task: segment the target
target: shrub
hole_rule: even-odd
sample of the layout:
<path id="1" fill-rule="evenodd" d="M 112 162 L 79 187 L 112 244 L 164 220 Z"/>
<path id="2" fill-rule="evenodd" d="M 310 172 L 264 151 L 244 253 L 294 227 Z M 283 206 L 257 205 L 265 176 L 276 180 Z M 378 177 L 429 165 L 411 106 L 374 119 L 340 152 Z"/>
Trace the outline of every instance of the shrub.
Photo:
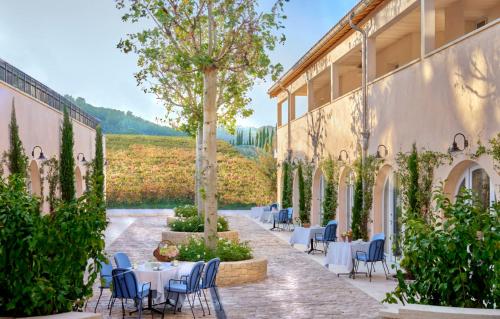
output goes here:
<path id="1" fill-rule="evenodd" d="M 23 316 L 46 315 L 69 311 L 83 305 L 83 299 L 92 295 L 92 286 L 98 276 L 99 266 L 96 262 L 87 261 L 104 260 L 104 231 L 106 227 L 105 209 L 92 192 L 84 194 L 79 200 L 60 204 L 51 215 L 41 215 L 39 211 L 39 201 L 27 193 L 23 180 L 17 176 L 11 176 L 8 181 L 0 180 L 0 288 L 0 314 L 7 316 Z"/>
<path id="2" fill-rule="evenodd" d="M 336 210 L 338 206 L 338 164 L 329 156 L 322 164 L 322 168 L 326 179 L 325 192 L 323 204 L 323 226 L 326 226 L 329 221 L 336 219 Z"/>
<path id="3" fill-rule="evenodd" d="M 499 295 L 500 247 L 500 221 L 499 217 L 500 209 L 500 203 L 495 203 L 491 208 L 484 208 L 480 201 L 472 195 L 471 191 L 466 191 L 458 195 L 454 204 L 441 192 L 436 193 L 434 197 L 438 208 L 443 214 L 443 221 L 434 215 L 428 222 L 425 216 L 409 214 L 405 224 L 404 239 L 404 256 L 401 265 L 415 280 L 409 283 L 404 281 L 404 273 L 399 269 L 397 273 L 398 285 L 394 292 L 387 294 L 385 301 L 392 303 L 399 301 L 403 303 L 415 303 L 445 306 L 485 308 L 491 308 L 498 307 Z"/>
<path id="4" fill-rule="evenodd" d="M 178 206 L 174 208 L 174 213 L 176 217 L 182 217 L 187 218 L 195 216 L 197 216 L 197 207 L 194 205 L 184 205 L 182 206 Z"/>
<path id="5" fill-rule="evenodd" d="M 178 259 L 184 261 L 197 261 L 202 260 L 207 261 L 218 256 L 223 261 L 237 261 L 252 259 L 252 251 L 248 243 L 249 242 L 235 242 L 225 239 L 219 238 L 216 249 L 212 250 L 206 247 L 204 240 L 192 237 L 186 245 L 179 245 L 179 252 Z"/>
<path id="6" fill-rule="evenodd" d="M 183 232 L 204 232 L 204 221 L 203 216 L 201 217 L 196 215 L 182 219 L 179 219 L 171 223 L 170 227 L 172 231 Z M 228 231 L 229 229 L 228 221 L 222 216 L 218 216 L 217 227 L 218 232 Z"/>

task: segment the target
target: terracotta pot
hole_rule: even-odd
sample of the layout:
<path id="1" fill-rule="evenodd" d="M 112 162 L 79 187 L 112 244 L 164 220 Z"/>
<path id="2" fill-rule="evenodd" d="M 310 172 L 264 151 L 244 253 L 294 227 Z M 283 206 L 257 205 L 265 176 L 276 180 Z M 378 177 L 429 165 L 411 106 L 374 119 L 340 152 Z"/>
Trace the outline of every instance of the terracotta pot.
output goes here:
<path id="1" fill-rule="evenodd" d="M 303 227 L 306 228 L 310 228 L 311 224 L 310 226 L 310 223 L 303 223 Z"/>

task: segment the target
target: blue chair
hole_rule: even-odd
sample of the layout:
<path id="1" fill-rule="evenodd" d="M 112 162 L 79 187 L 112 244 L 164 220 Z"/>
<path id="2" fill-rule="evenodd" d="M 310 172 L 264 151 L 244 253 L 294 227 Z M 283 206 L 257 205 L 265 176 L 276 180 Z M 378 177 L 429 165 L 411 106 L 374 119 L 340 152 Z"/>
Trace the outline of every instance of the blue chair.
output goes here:
<path id="1" fill-rule="evenodd" d="M 275 217 L 274 223 L 274 227 L 273 228 L 281 229 L 280 230 L 284 229 L 288 222 L 288 213 L 289 215 L 288 209 L 282 209 L 278 212 L 277 216 L 277 220 L 276 218 L 276 214 L 274 217 Z M 280 223 L 283 226 L 281 227 L 280 228 Z M 275 226 L 276 225 L 277 223 L 277 226 Z"/>
<path id="2" fill-rule="evenodd" d="M 128 269 L 132 268 L 132 266 L 129 258 L 128 255 L 122 252 L 119 252 L 114 254 L 114 258 L 117 268 L 121 268 Z"/>
<path id="3" fill-rule="evenodd" d="M 333 224 L 337 224 L 339 223 L 335 220 L 331 220 L 326 224 L 328 225 Z"/>
<path id="4" fill-rule="evenodd" d="M 276 209 L 277 211 L 278 207 L 278 203 L 274 203 L 269 206 L 269 210 L 272 211 L 274 209 Z"/>
<path id="5" fill-rule="evenodd" d="M 99 285 L 100 293 L 94 311 L 95 313 L 96 311 L 99 303 L 104 289 L 110 289 L 111 283 L 113 279 L 112 278 L 112 272 L 113 268 L 111 264 L 111 263 L 106 262 L 102 261 L 99 261 L 100 265 L 101 265 L 100 276 L 100 287 Z M 108 309 L 109 307 L 112 299 L 111 297 L 108 303 Z"/>
<path id="6" fill-rule="evenodd" d="M 386 279 L 388 279 L 388 275 L 389 271 L 385 260 L 384 251 L 384 247 L 385 239 L 375 239 L 370 242 L 369 246 L 368 253 L 361 251 L 356 251 L 355 261 L 355 265 L 354 273 L 357 273 L 357 269 L 359 268 L 359 263 L 360 261 L 364 262 L 367 268 L 367 276 L 369 276 L 371 283 L 371 275 L 374 270 L 374 264 L 379 261 L 382 263 Z M 370 267 L 367 266 L 370 262 Z"/>
<path id="7" fill-rule="evenodd" d="M 210 316 L 210 308 L 206 296 L 205 290 L 213 288 L 220 310 L 222 310 L 222 306 L 220 300 L 216 284 L 216 278 L 218 271 L 220 263 L 220 258 L 214 258 L 207 262 L 205 266 L 205 271 L 202 279 L 200 288 L 203 293 L 204 297 L 208 310 Z"/>
<path id="8" fill-rule="evenodd" d="M 290 226 L 293 226 L 293 208 L 287 208 L 287 213 L 288 211 L 287 218 L 287 225 L 289 230 L 290 230 Z"/>
<path id="9" fill-rule="evenodd" d="M 179 280 L 174 279 L 170 279 L 168 285 L 164 286 L 167 298 L 165 299 L 169 300 L 170 293 L 174 293 L 177 294 L 175 303 L 174 308 L 174 315 L 178 307 L 179 295 L 185 295 L 191 309 L 192 314 L 195 319 L 194 308 L 194 302 L 197 295 L 203 312 L 203 316 L 205 316 L 203 305 L 200 296 L 200 282 L 201 277 L 204 267 L 204 261 L 197 261 L 194 265 L 189 275 L 188 276 L 184 276 Z M 166 302 L 163 310 L 162 319 L 164 318 L 166 308 L 167 304 Z M 191 302 L 190 297 L 193 294 L 193 299 Z"/>
<path id="10" fill-rule="evenodd" d="M 382 231 L 381 233 L 378 233 L 374 234 L 371 240 L 384 239 L 385 241 L 385 235 Z"/>
<path id="11" fill-rule="evenodd" d="M 327 254 L 327 250 L 330 242 L 336 242 L 337 237 L 336 236 L 337 226 L 337 222 L 333 223 L 330 221 L 325 228 L 323 234 L 315 234 L 315 243 L 321 242 L 323 245 L 325 255 Z"/>
<path id="12" fill-rule="evenodd" d="M 143 298 L 148 297 L 151 292 L 151 282 L 138 284 L 138 282 L 134 272 L 127 268 L 117 268 L 112 270 L 113 286 L 112 296 L 113 300 L 110 309 L 110 315 L 116 299 L 121 299 L 122 307 L 122 316 L 125 317 L 125 308 L 123 300 L 133 299 L 139 314 L 140 319 L 142 315 Z"/>

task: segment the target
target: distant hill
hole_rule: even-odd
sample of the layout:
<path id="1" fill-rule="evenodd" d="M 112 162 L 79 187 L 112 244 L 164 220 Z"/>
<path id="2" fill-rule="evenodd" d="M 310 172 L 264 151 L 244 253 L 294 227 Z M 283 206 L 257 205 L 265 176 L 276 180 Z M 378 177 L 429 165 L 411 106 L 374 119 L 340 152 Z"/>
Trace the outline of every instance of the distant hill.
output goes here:
<path id="1" fill-rule="evenodd" d="M 80 97 L 74 98 L 66 94 L 66 98 L 72 101 L 83 110 L 99 120 L 104 133 L 113 134 L 131 134 L 146 135 L 169 136 L 183 136 L 187 134 L 168 127 L 162 126 L 143 119 L 134 115 L 130 111 L 124 112 L 116 109 L 94 106 L 86 102 L 85 99 Z"/>

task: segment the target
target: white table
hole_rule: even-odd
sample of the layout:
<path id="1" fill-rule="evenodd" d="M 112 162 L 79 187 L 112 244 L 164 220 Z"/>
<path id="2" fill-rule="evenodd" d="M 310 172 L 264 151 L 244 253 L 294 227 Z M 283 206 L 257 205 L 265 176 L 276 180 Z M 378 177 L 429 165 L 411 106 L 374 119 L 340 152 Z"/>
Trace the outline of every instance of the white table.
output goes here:
<path id="1" fill-rule="evenodd" d="M 264 223 L 271 223 L 273 220 L 273 214 L 277 214 L 279 212 L 278 210 L 274 210 L 270 211 L 270 210 L 263 209 L 261 212 L 261 214 L 259 220 Z"/>
<path id="2" fill-rule="evenodd" d="M 312 226 L 308 228 L 300 227 L 295 227 L 290 239 L 290 243 L 293 247 L 295 243 L 296 244 L 302 244 L 309 248 L 308 254 L 313 251 L 313 242 L 316 234 L 323 234 L 325 227 L 316 226 Z"/>
<path id="3" fill-rule="evenodd" d="M 354 261 L 356 256 L 356 252 L 359 251 L 368 252 L 370 242 L 357 241 L 353 242 L 333 242 L 329 244 L 327 255 L 325 256 L 325 260 L 324 264 L 326 268 L 329 264 L 344 266 L 349 273 L 353 273 L 354 267 Z"/>
<path id="4" fill-rule="evenodd" d="M 255 219 L 260 218 L 261 215 L 264 210 L 265 206 L 261 206 L 259 207 L 252 207 L 251 209 L 250 216 Z"/>
<path id="5" fill-rule="evenodd" d="M 150 262 L 145 262 L 133 270 L 140 286 L 144 282 L 151 282 L 151 291 L 156 291 L 156 296 L 154 300 L 155 304 L 161 303 L 166 301 L 166 297 L 164 291 L 164 287 L 168 285 L 170 279 L 180 279 L 181 276 L 189 274 L 194 264 L 190 262 L 183 262 L 175 267 L 170 264 L 172 263 L 161 263 L 161 270 L 153 270 Z M 181 306 L 186 296 L 179 296 L 179 303 Z M 148 308 L 152 308 L 151 300 L 148 300 Z M 176 295 L 170 294 L 169 298 L 176 298 Z"/>

